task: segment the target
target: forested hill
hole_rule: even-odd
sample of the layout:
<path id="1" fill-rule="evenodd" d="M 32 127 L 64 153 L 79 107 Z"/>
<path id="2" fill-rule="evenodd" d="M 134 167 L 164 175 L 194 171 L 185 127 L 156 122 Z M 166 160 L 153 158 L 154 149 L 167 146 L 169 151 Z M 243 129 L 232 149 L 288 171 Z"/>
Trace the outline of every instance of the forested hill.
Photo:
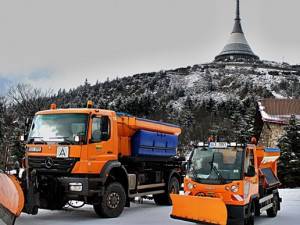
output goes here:
<path id="1" fill-rule="evenodd" d="M 60 91 L 54 100 L 59 107 L 85 107 L 87 100 L 92 100 L 95 107 L 130 113 L 137 116 L 177 124 L 181 126 L 183 130 L 180 140 L 183 152 L 189 149 L 191 143 L 207 139 L 210 135 L 225 141 L 249 141 L 254 134 L 253 126 L 254 116 L 256 112 L 256 100 L 260 98 L 300 98 L 300 70 L 285 64 L 280 64 L 272 62 L 263 62 L 259 64 L 229 63 L 213 63 L 200 65 L 172 70 L 139 74 L 92 85 L 87 82 L 77 88 L 68 92 Z"/>
<path id="2" fill-rule="evenodd" d="M 299 67 L 294 67 L 284 64 L 269 62 L 262 62 L 258 64 L 230 63 L 210 63 L 172 70 L 139 74 L 127 77 L 108 80 L 102 83 L 90 84 L 86 81 L 83 85 L 69 91 L 61 90 L 53 96 L 42 94 L 37 95 L 29 90 L 15 89 L 12 96 L 19 100 L 13 100 L 14 104 L 8 106 L 1 101 L 2 109 L 1 131 L 0 138 L 6 141 L 17 136 L 23 125 L 24 118 L 28 115 L 32 115 L 39 110 L 48 109 L 51 103 L 55 102 L 59 108 L 86 107 L 87 100 L 92 100 L 94 107 L 130 113 L 136 116 L 177 124 L 182 127 L 179 150 L 186 152 L 191 149 L 191 144 L 201 141 L 205 141 L 208 137 L 212 136 L 224 141 L 249 141 L 255 133 L 253 126 L 254 118 L 256 111 L 256 100 L 260 98 L 300 98 L 300 73 Z M 17 92 L 25 92 L 25 98 Z"/>

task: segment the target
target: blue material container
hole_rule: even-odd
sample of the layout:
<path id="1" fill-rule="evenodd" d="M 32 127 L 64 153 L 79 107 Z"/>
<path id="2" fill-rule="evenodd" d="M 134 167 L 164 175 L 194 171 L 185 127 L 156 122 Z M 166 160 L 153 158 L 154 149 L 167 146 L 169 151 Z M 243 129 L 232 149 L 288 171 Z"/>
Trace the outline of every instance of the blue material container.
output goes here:
<path id="1" fill-rule="evenodd" d="M 131 150 L 132 156 L 143 156 L 162 157 L 166 157 L 175 156 L 176 154 L 176 149 L 178 145 L 178 136 L 174 135 L 166 134 L 157 132 L 153 132 L 144 130 L 141 130 L 134 134 L 134 135 L 131 140 Z"/>

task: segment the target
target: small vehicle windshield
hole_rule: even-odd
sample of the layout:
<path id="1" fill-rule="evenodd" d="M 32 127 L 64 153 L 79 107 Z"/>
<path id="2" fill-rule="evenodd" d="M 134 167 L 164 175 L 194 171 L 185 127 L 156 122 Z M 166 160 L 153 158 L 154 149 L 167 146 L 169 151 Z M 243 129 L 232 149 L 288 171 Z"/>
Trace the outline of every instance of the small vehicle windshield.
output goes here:
<path id="1" fill-rule="evenodd" d="M 243 156 L 243 147 L 212 148 L 207 147 L 201 147 L 195 148 L 192 152 L 189 162 L 189 167 L 188 176 L 195 180 L 196 182 L 203 183 L 218 184 L 231 182 L 233 180 L 238 180 L 243 179 L 242 175 L 243 169 Z"/>
<path id="2" fill-rule="evenodd" d="M 68 142 L 71 144 L 75 136 L 81 136 L 84 142 L 86 140 L 86 136 L 88 120 L 88 114 L 49 114 L 45 115 L 36 115 L 34 118 L 29 135 L 28 140 L 39 141 L 43 142 L 52 141 L 61 141 Z"/>

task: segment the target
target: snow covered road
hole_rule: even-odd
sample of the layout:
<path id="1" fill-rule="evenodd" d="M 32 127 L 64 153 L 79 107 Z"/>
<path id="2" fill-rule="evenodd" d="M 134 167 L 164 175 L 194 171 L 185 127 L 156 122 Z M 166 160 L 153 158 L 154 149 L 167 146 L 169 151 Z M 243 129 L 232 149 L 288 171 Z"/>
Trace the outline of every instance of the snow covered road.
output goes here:
<path id="1" fill-rule="evenodd" d="M 112 219 L 107 219 L 99 218 L 95 213 L 92 206 L 85 206 L 82 208 L 77 209 L 69 208 L 63 211 L 56 211 L 40 210 L 38 215 L 34 216 L 22 213 L 20 217 L 16 220 L 16 225 L 64 225 L 68 224 L 77 225 L 81 224 L 88 225 L 93 225 L 97 224 L 106 225 L 155 225 L 166 225 L 195 224 L 191 223 L 172 219 L 168 216 L 171 214 L 172 207 L 166 206 L 158 206 L 151 200 L 144 200 L 143 204 L 136 202 L 132 204 L 130 208 L 125 208 L 120 217 Z M 300 189 L 280 189 L 280 195 L 283 199 L 281 210 L 275 218 L 268 218 L 265 212 L 260 217 L 255 219 L 255 225 L 300 225 L 300 220 L 298 216 L 300 213 Z"/>

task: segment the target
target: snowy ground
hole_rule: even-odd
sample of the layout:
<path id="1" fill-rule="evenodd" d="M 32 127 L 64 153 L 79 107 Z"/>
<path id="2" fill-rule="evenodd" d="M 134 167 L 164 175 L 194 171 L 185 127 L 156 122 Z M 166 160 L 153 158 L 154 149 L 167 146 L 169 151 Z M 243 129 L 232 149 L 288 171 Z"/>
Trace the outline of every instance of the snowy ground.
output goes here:
<path id="1" fill-rule="evenodd" d="M 38 215 L 34 216 L 23 214 L 16 220 L 16 225 L 61 225 L 70 224 L 74 225 L 78 224 L 91 225 L 99 224 L 104 225 L 116 224 L 125 225 L 166 225 L 195 224 L 191 223 L 172 219 L 169 216 L 172 210 L 172 207 L 158 206 L 151 200 L 144 200 L 142 204 L 136 202 L 132 204 L 130 208 L 125 208 L 120 217 L 113 219 L 107 219 L 99 218 L 94 212 L 93 208 L 90 206 L 85 206 L 82 208 L 77 209 L 69 208 L 63 211 L 54 211 L 40 210 Z M 280 195 L 283 199 L 281 212 L 280 210 L 276 218 L 268 218 L 265 212 L 260 217 L 255 219 L 255 225 L 299 225 L 300 223 L 299 215 L 300 209 L 300 189 L 280 189 Z"/>

